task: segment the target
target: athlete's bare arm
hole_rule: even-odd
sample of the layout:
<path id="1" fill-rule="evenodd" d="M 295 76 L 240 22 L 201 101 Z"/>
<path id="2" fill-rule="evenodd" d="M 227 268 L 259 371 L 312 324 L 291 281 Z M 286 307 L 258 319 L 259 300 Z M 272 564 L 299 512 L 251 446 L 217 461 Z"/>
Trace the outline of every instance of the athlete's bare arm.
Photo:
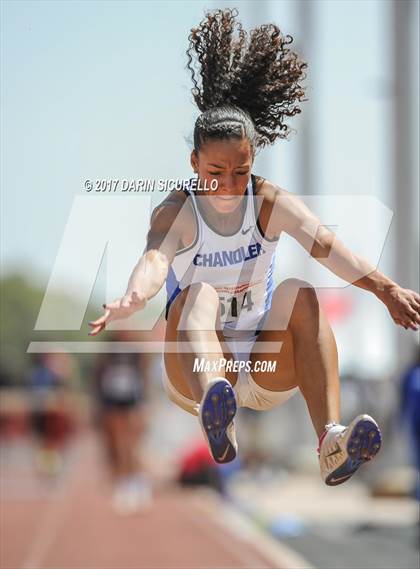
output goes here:
<path id="1" fill-rule="evenodd" d="M 380 272 L 364 259 L 348 250 L 338 238 L 326 227 L 322 225 L 320 221 L 299 198 L 265 180 L 260 184 L 257 195 L 263 197 L 259 220 L 261 225 L 268 238 L 278 236 L 284 231 L 293 237 L 309 252 L 311 256 L 338 276 L 356 286 L 374 293 L 387 307 L 395 323 L 407 328 L 417 330 L 420 323 L 420 296 L 414 291 L 403 288 Z"/>
<path id="2" fill-rule="evenodd" d="M 170 195 L 153 211 L 145 249 L 134 269 L 129 279 L 126 292 L 122 297 L 104 306 L 105 313 L 96 320 L 88 324 L 92 327 L 90 335 L 97 335 L 111 320 L 123 319 L 144 308 L 148 300 L 157 294 L 165 282 L 169 267 L 177 251 L 193 242 L 195 232 L 195 219 L 191 208 L 186 201 L 185 194 L 176 192 Z"/>

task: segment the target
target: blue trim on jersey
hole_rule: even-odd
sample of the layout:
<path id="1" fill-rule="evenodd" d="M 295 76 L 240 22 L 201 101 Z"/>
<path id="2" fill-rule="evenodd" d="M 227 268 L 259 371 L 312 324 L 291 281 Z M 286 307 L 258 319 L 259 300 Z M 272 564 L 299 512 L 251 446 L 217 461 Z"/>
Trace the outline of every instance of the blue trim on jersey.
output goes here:
<path id="1" fill-rule="evenodd" d="M 266 314 L 271 308 L 272 297 L 274 289 L 274 275 L 275 259 L 275 255 L 273 255 L 267 275 L 266 290 L 266 298 L 265 302 L 264 311 Z"/>
<path id="2" fill-rule="evenodd" d="M 256 336 L 260 333 L 262 329 L 271 307 L 273 291 L 274 291 L 274 275 L 275 259 L 275 255 L 273 255 L 271 263 L 267 273 L 266 292 L 266 296 L 264 308 L 264 312 L 257 325 Z"/>
<path id="3" fill-rule="evenodd" d="M 167 320 L 168 313 L 170 306 L 177 296 L 181 291 L 179 286 L 179 282 L 176 278 L 175 273 L 171 265 L 169 269 L 166 281 L 167 300 L 165 313 L 165 317 Z"/>

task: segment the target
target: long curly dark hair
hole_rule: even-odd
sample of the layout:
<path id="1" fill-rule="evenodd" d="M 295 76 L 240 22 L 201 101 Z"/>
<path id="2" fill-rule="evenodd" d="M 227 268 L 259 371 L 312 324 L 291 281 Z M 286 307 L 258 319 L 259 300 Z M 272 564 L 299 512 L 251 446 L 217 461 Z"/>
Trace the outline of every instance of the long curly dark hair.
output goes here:
<path id="1" fill-rule="evenodd" d="M 195 102 L 202 113 L 197 119 L 194 131 L 194 146 L 197 151 L 207 139 L 215 139 L 248 137 L 253 150 L 272 144 L 279 138 L 286 138 L 291 130 L 284 120 L 301 112 L 299 102 L 304 101 L 304 87 L 300 84 L 306 77 L 304 70 L 307 66 L 289 46 L 293 40 L 292 36 L 282 34 L 279 28 L 274 24 L 261 25 L 247 33 L 236 19 L 238 12 L 235 8 L 207 12 L 199 26 L 192 29 L 189 38 L 187 69 L 191 72 L 193 87 L 192 92 Z"/>

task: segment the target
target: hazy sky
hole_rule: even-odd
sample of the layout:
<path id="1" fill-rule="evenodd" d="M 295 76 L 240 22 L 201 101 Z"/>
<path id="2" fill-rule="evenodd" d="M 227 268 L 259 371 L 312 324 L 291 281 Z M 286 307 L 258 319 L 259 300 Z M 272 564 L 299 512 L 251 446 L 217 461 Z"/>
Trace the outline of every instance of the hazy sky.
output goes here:
<path id="1" fill-rule="evenodd" d="M 151 178 L 184 177 L 190 175 L 189 150 L 185 140 L 191 133 L 196 112 L 191 100 L 189 75 L 185 69 L 185 51 L 189 29 L 201 19 L 205 8 L 237 4 L 246 27 L 274 20 L 301 45 L 298 2 L 271 2 L 267 3 L 241 2 L 219 4 L 199 1 L 183 2 L 38 2 L 2 2 L 2 139 L 3 251 L 5 267 L 19 266 L 30 273 L 34 270 L 44 276 L 50 273 L 74 197 L 82 192 L 85 178 Z M 377 167 L 381 152 L 378 120 L 385 104 L 375 95 L 381 83 L 387 84 L 386 45 L 381 44 L 378 23 L 385 19 L 381 2 L 342 2 L 316 2 L 315 19 L 317 30 L 310 59 L 311 81 L 308 91 L 311 101 L 305 110 L 315 127 L 316 137 L 315 153 L 320 165 L 316 176 L 319 193 L 341 193 L 351 187 L 352 192 L 377 194 L 383 170 Z M 260 157 L 272 178 L 292 191 L 299 191 L 296 174 L 299 170 L 299 130 L 289 143 L 279 143 Z M 322 155 L 328 156 L 328 169 L 322 168 Z M 355 41 L 355 31 L 362 41 Z"/>

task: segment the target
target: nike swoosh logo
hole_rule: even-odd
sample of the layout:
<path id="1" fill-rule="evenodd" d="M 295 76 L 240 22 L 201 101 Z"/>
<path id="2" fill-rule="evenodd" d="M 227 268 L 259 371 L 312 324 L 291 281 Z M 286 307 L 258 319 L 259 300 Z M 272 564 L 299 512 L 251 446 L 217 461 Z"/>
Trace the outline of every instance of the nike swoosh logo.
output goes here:
<path id="1" fill-rule="evenodd" d="M 229 450 L 229 444 L 226 449 L 225 450 L 225 451 L 222 456 L 218 458 L 219 461 L 223 461 L 226 457 Z"/>
<path id="2" fill-rule="evenodd" d="M 252 228 L 252 226 L 249 227 L 249 228 L 245 230 L 243 228 L 241 232 L 243 234 L 241 235 L 246 235 Z"/>
<path id="3" fill-rule="evenodd" d="M 342 452 L 341 448 L 337 445 L 335 450 L 330 453 L 331 454 L 326 455 L 326 457 L 328 457 L 338 454 Z"/>
<path id="4" fill-rule="evenodd" d="M 351 477 L 352 474 L 349 474 L 344 476 L 336 478 L 333 478 L 328 481 L 332 482 L 337 482 L 345 480 Z"/>

